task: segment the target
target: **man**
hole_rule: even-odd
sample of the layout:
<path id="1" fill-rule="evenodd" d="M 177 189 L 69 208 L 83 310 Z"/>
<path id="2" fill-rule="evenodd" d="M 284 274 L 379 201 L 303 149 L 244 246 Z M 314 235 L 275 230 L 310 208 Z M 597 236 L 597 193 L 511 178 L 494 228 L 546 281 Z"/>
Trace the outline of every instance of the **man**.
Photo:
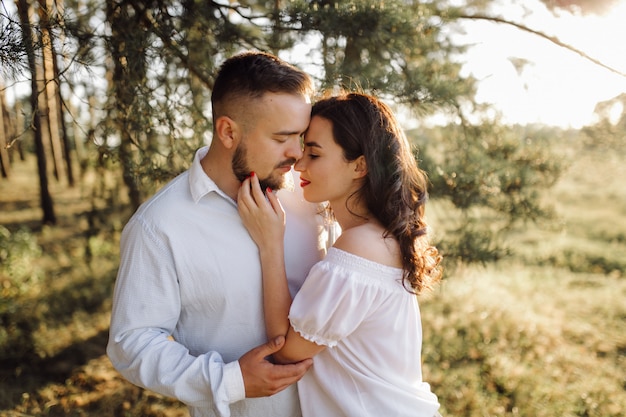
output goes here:
<path id="1" fill-rule="evenodd" d="M 212 92 L 213 138 L 209 147 L 198 150 L 190 169 L 173 180 L 139 208 L 124 229 L 121 244 L 121 260 L 114 293 L 110 335 L 107 352 L 115 368 L 132 383 L 180 400 L 188 405 L 192 416 L 299 416 L 300 412 L 295 383 L 313 363 L 309 360 L 286 366 L 271 364 L 265 358 L 282 346 L 283 338 L 267 342 L 262 311 L 262 280 L 258 250 L 239 218 L 236 197 L 242 180 L 254 172 L 267 188 L 280 189 L 290 178 L 292 165 L 303 155 L 300 140 L 309 123 L 311 106 L 312 82 L 306 74 L 269 54 L 250 52 L 229 58 L 221 67 Z M 287 215 L 286 248 L 286 265 L 292 291 L 297 291 L 311 266 L 322 257 L 325 249 L 323 229 L 316 219 L 315 212 L 296 192 L 279 191 Z"/>

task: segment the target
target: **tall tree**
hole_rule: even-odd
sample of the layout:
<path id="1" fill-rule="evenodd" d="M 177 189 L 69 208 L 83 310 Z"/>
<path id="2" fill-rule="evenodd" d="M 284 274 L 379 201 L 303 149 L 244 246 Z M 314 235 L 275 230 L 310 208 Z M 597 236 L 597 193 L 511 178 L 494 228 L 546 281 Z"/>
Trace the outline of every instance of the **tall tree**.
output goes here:
<path id="1" fill-rule="evenodd" d="M 43 34 L 49 43 L 48 45 L 44 42 L 43 46 L 44 58 L 44 66 L 51 66 L 51 68 L 46 67 L 46 72 L 51 78 L 47 79 L 47 87 L 50 113 L 50 117 L 54 119 L 54 123 L 51 119 L 51 131 L 56 124 L 54 132 L 58 135 L 58 141 L 61 145 L 61 152 L 64 163 L 64 170 L 69 185 L 73 186 L 75 182 L 72 163 L 70 142 L 65 123 L 63 100 L 61 92 L 61 85 L 62 79 L 59 68 L 55 35 L 53 30 L 55 25 L 51 23 L 58 21 L 59 27 L 63 27 L 64 23 L 63 18 L 64 7 L 63 0 L 39 0 L 40 18 Z M 63 35 L 63 31 L 59 32 Z"/>
<path id="2" fill-rule="evenodd" d="M 27 55 L 30 74 L 31 85 L 30 102 L 32 114 L 32 126 L 34 138 L 39 178 L 40 192 L 40 201 L 43 214 L 42 222 L 45 224 L 55 224 L 57 220 L 54 209 L 53 201 L 48 188 L 47 163 L 42 134 L 42 126 L 39 111 L 39 94 L 37 78 L 38 66 L 35 55 L 36 44 L 33 38 L 31 19 L 32 10 L 31 6 L 27 0 L 16 0 L 16 4 L 22 27 L 22 31 L 23 41 Z"/>
<path id="3" fill-rule="evenodd" d="M 12 140 L 12 134 L 10 126 L 8 110 L 5 101 L 5 96 L 2 84 L 0 82 L 0 173 L 2 177 L 7 178 L 10 176 L 11 168 L 9 156 L 9 144 Z"/>
<path id="4" fill-rule="evenodd" d="M 66 173 L 64 154 L 61 137 L 61 131 L 59 113 L 61 110 L 57 104 L 57 94 L 58 88 L 54 62 L 56 58 L 54 50 L 53 35 L 51 29 L 51 21 L 50 17 L 51 11 L 47 7 L 45 0 L 39 0 L 37 9 L 38 13 L 41 38 L 42 65 L 39 79 L 41 83 L 39 104 L 42 115 L 42 122 L 47 129 L 43 132 L 48 136 L 55 177 L 59 180 L 65 177 Z"/>
<path id="5" fill-rule="evenodd" d="M 112 119 L 116 125 L 116 131 L 120 136 L 119 155 L 122 165 L 124 181 L 129 190 L 130 203 L 137 208 L 144 198 L 140 184 L 140 178 L 135 166 L 140 163 L 134 144 L 144 141 L 150 125 L 145 121 L 149 114 L 143 100 L 144 96 L 143 89 L 147 88 L 147 67 L 146 54 L 147 46 L 150 40 L 141 23 L 142 19 L 129 1 L 107 1 L 106 19 L 111 31 L 108 43 L 112 61 L 112 68 L 110 88 L 113 105 L 111 109 Z"/>
<path id="6" fill-rule="evenodd" d="M 474 92 L 472 80 L 460 76 L 461 63 L 452 59 L 463 52 L 463 47 L 455 46 L 450 40 L 444 30 L 448 12 L 438 8 L 436 2 L 402 1 L 393 1 L 380 2 L 371 0 L 342 2 L 321 0 L 311 2 L 299 0 L 290 2 L 286 12 L 286 24 L 304 36 L 311 33 L 320 33 L 324 77 L 322 87 L 331 88 L 337 85 L 348 89 L 359 88 L 387 96 L 399 103 L 413 106 L 423 113 L 449 106 L 457 107 L 459 100 L 470 98 Z"/>

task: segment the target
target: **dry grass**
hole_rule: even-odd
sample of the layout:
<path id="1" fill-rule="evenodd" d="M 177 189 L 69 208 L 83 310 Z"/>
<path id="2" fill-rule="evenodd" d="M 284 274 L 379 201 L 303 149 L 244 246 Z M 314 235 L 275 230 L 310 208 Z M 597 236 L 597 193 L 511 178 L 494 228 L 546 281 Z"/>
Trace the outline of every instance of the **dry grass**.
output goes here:
<path id="1" fill-rule="evenodd" d="M 517 264 L 502 265 L 467 269 L 446 280 L 438 291 L 422 302 L 425 342 L 426 377 L 430 379 L 443 404 L 444 415 L 465 416 L 487 415 L 494 416 L 621 416 L 626 409 L 625 383 L 626 365 L 626 305 L 622 302 L 626 296 L 626 281 L 601 275 L 577 274 L 554 268 L 531 268 Z"/>
<path id="2" fill-rule="evenodd" d="M 516 255 L 511 259 L 484 267 L 470 267 L 454 271 L 436 292 L 422 300 L 425 340 L 424 345 L 426 378 L 430 379 L 441 400 L 444 415 L 465 416 L 594 416 L 601 417 L 626 415 L 626 259 L 626 189 L 619 179 L 625 176 L 624 156 L 610 151 L 566 150 L 575 157 L 561 179 L 545 197 L 558 214 L 556 219 L 536 225 L 525 224 L 509 236 L 509 245 Z M 434 205 L 433 222 L 446 221 L 446 205 Z"/>
<path id="3" fill-rule="evenodd" d="M 110 312 L 110 299 L 116 271 L 119 233 L 128 212 L 122 202 L 110 193 L 93 192 L 97 184 L 93 175 L 84 177 L 81 187 L 69 188 L 53 181 L 50 186 L 59 223 L 54 227 L 38 225 L 41 215 L 34 160 L 15 164 L 10 180 L 0 179 L 0 224 L 15 234 L 29 230 L 39 249 L 31 260 L 20 256 L 22 272 L 30 277 L 23 291 L 17 291 L 13 277 L 6 275 L 8 266 L 0 267 L 0 280 L 3 294 L 19 294 L 11 305 L 2 310 L 3 329 L 14 345 L 0 344 L 0 416 L 129 416 L 176 417 L 188 415 L 186 408 L 178 403 L 138 388 L 123 380 L 110 364 L 105 354 Z M 109 178 L 105 190 L 116 189 Z M 109 215 L 118 209 L 115 217 Z"/>

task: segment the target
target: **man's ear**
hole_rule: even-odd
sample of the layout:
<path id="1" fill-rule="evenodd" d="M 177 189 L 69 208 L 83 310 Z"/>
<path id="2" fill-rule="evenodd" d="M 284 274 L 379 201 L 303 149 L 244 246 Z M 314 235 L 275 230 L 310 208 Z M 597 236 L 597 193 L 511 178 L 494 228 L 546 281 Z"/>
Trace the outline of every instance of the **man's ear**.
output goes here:
<path id="1" fill-rule="evenodd" d="M 215 131 L 218 138 L 226 149 L 230 149 L 235 146 L 240 136 L 239 131 L 240 129 L 238 125 L 234 120 L 227 116 L 220 116 L 215 122 Z"/>
<path id="2" fill-rule="evenodd" d="M 362 178 L 366 176 L 368 171 L 367 168 L 367 164 L 364 155 L 360 155 L 357 159 L 353 161 L 354 165 L 354 171 L 355 177 L 353 178 L 357 179 Z"/>

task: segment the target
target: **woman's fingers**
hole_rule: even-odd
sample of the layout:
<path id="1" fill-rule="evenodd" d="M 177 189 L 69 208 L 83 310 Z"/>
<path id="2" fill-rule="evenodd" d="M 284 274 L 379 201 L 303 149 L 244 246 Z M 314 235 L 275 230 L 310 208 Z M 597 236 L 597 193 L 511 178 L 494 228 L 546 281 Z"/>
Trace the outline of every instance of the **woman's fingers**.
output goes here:
<path id="1" fill-rule="evenodd" d="M 244 225 L 255 242 L 261 247 L 274 244 L 277 240 L 282 240 L 285 226 L 285 217 L 284 212 L 276 195 L 272 192 L 268 192 L 267 199 L 261 188 L 259 180 L 255 174 L 243 180 L 238 195 L 238 210 Z"/>
<path id="2" fill-rule="evenodd" d="M 246 213 L 256 217 L 265 216 L 276 219 L 283 224 L 285 217 L 285 212 L 275 192 L 268 187 L 264 193 L 261 187 L 259 179 L 255 173 L 250 173 L 252 174 L 243 181 L 238 194 L 238 203 L 240 214 L 244 209 Z"/>
<path id="3" fill-rule="evenodd" d="M 263 192 L 261 189 L 260 182 L 258 176 L 253 172 L 250 177 L 251 191 L 252 195 L 257 206 L 262 207 L 267 207 L 267 201 Z"/>
<path id="4" fill-rule="evenodd" d="M 239 211 L 243 209 L 249 210 L 254 204 L 254 201 L 250 193 L 250 179 L 246 178 L 242 183 L 238 192 L 237 200 Z"/>
<path id="5" fill-rule="evenodd" d="M 282 220 L 284 223 L 285 213 L 283 207 L 275 193 L 275 192 L 268 187 L 266 191 L 267 198 L 273 210 Z"/>

